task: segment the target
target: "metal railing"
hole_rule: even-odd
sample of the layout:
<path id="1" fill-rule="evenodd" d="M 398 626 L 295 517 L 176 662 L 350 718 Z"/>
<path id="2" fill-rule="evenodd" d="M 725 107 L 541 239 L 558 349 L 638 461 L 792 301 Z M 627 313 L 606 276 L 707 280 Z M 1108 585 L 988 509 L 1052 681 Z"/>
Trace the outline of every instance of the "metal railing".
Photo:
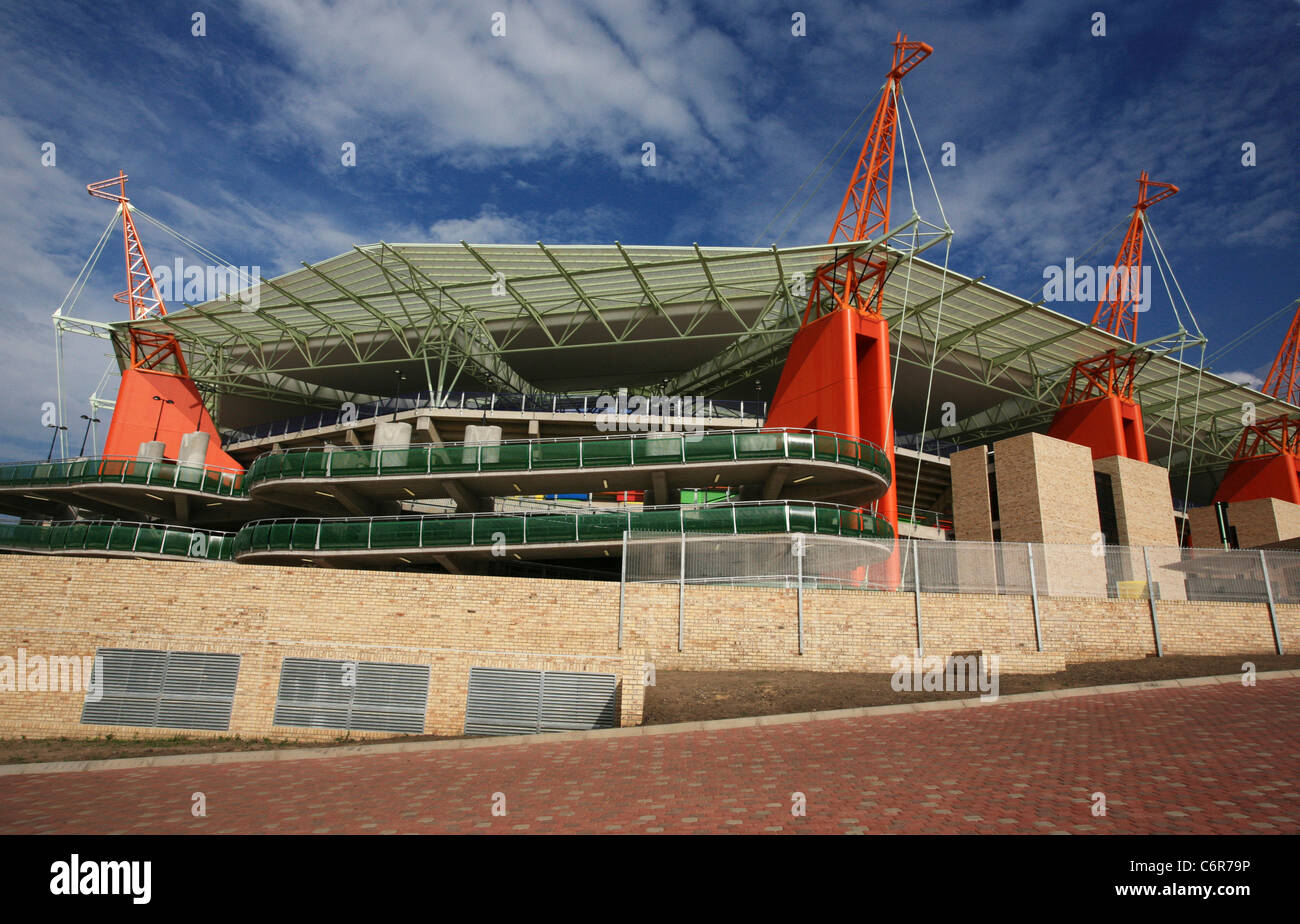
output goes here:
<path id="1" fill-rule="evenodd" d="M 1211 548 L 1145 547 L 938 541 L 828 542 L 808 536 L 801 569 L 806 586 L 854 587 L 865 590 L 891 589 L 910 592 L 1033 596 L 1041 598 L 1075 598 L 1247 603 L 1300 604 L 1300 552 L 1281 550 L 1227 550 Z M 774 535 L 721 537 L 713 542 L 687 541 L 687 582 L 794 585 L 801 568 L 790 536 Z M 675 582 L 681 579 L 680 539 L 637 535 L 629 542 L 628 581 Z"/>
<path id="2" fill-rule="evenodd" d="M 953 528 L 952 516 L 938 511 L 907 506 L 900 506 L 898 514 L 900 521 L 906 521 L 921 526 L 933 527 L 950 532 Z"/>
<path id="3" fill-rule="evenodd" d="M 159 555 L 177 558 L 232 561 L 234 534 L 172 525 L 124 521 L 78 520 L 74 521 L 22 521 L 15 523 L 0 523 L 0 549 L 62 553 L 79 551 L 131 555 Z"/>
<path id="4" fill-rule="evenodd" d="M 375 477 L 487 472 L 510 472 L 777 459 L 820 461 L 871 470 L 888 482 L 893 472 L 884 452 L 874 444 L 842 435 L 817 431 L 760 428 L 754 429 L 635 434 L 622 433 L 580 437 L 503 441 L 489 444 L 477 443 L 417 444 L 404 447 L 361 449 L 304 447 L 262 454 L 252 463 L 244 479 L 249 488 L 268 481 L 309 478 Z"/>
<path id="5" fill-rule="evenodd" d="M 26 488 L 38 490 L 42 488 L 92 484 L 115 484 L 149 486 L 192 491 L 233 498 L 245 498 L 244 472 L 193 463 L 182 463 L 170 460 L 146 460 L 124 456 L 99 456 L 49 461 L 0 464 L 0 488 Z"/>
<path id="6" fill-rule="evenodd" d="M 353 518 L 292 518 L 257 520 L 244 525 L 234 536 L 235 557 L 254 552 L 363 551 L 484 546 L 621 541 L 624 532 L 733 534 L 787 532 L 888 539 L 892 534 L 889 524 L 871 514 L 837 504 L 790 501 L 759 501 L 715 505 L 631 508 L 574 513 L 474 513 L 450 515 Z"/>
<path id="7" fill-rule="evenodd" d="M 895 432 L 895 444 L 896 448 L 908 449 L 946 459 L 956 452 L 961 451 L 964 447 L 954 441 L 930 437 L 915 433 L 907 434 Z"/>
<path id="8" fill-rule="evenodd" d="M 331 409 L 245 428 L 234 428 L 222 431 L 223 445 L 235 444 L 371 420 L 389 415 L 428 408 L 496 412 L 607 414 L 610 410 L 597 403 L 610 396 L 590 395 L 539 394 L 528 395 L 462 391 L 448 392 L 438 395 L 425 390 L 358 405 L 355 410 Z M 689 418 L 728 419 L 765 419 L 768 406 L 766 402 L 719 399 L 702 399 L 700 408 L 693 408 Z M 630 416 L 668 417 L 678 418 L 680 413 L 661 409 L 656 413 L 649 411 Z"/>

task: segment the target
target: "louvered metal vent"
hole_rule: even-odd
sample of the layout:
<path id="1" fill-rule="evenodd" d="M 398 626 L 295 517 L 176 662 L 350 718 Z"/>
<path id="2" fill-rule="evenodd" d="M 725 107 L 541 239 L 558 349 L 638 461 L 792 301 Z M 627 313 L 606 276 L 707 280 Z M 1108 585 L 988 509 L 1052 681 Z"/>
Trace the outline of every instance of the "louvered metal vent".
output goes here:
<path id="1" fill-rule="evenodd" d="M 579 672 L 540 671 L 471 667 L 467 700 L 465 732 L 470 735 L 510 735 L 613 727 L 616 717 L 617 675 Z"/>
<path id="2" fill-rule="evenodd" d="M 239 654 L 124 649 L 97 649 L 96 694 L 89 693 L 83 705 L 81 723 L 91 725 L 113 725 L 187 729 L 228 730 L 241 661 Z"/>
<path id="3" fill-rule="evenodd" d="M 283 662 L 273 722 L 277 726 L 396 732 L 419 734 L 425 729 L 430 672 L 429 666 L 421 665 L 306 658 L 286 658 Z"/>

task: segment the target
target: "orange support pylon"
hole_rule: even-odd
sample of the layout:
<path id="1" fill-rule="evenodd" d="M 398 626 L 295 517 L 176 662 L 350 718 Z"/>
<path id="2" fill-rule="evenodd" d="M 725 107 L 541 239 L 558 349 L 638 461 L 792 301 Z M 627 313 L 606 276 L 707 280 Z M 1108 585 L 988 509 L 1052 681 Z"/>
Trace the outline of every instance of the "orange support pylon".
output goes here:
<path id="1" fill-rule="evenodd" d="M 867 251 L 849 249 L 816 271 L 800 329 L 794 339 L 767 417 L 768 426 L 816 429 L 870 441 L 882 448 L 893 467 L 895 448 L 892 408 L 889 325 L 881 312 L 884 288 L 891 264 L 883 241 Z M 870 127 L 828 242 L 858 243 L 878 238 L 889 232 L 900 80 L 933 51 L 927 43 L 909 41 L 900 32 L 893 43 L 893 59 Z M 877 504 L 877 515 L 888 521 L 897 538 L 898 521 L 897 488 L 891 471 L 890 487 Z M 892 556 L 888 582 L 892 587 L 898 580 L 897 554 Z"/>
<path id="2" fill-rule="evenodd" d="M 1075 364 L 1048 435 L 1089 447 L 1095 460 L 1118 455 L 1147 463 L 1148 457 L 1141 408 L 1132 395 L 1137 366 L 1135 355 L 1121 356 L 1114 349 Z M 1145 170 L 1138 179 L 1139 195 L 1125 236 L 1093 316 L 1093 325 L 1132 342 L 1136 342 L 1137 310 L 1141 297 L 1145 210 L 1153 204 L 1178 193 L 1178 186 L 1150 180 Z"/>
<path id="3" fill-rule="evenodd" d="M 189 373 L 178 341 L 173 335 L 131 328 L 129 332 L 129 363 L 122 376 L 104 448 L 104 455 L 135 458 L 142 442 L 158 440 L 165 444 L 164 458 L 176 459 L 182 435 L 199 430 L 209 435 L 205 465 L 242 471 L 243 467 L 221 449 L 220 436 Z M 131 214 L 129 200 L 125 194 L 126 173 L 119 171 L 119 176 L 87 185 L 89 195 L 117 203 L 122 215 L 127 288 L 114 296 L 115 300 L 128 306 L 132 322 L 166 315 L 166 307 Z"/>

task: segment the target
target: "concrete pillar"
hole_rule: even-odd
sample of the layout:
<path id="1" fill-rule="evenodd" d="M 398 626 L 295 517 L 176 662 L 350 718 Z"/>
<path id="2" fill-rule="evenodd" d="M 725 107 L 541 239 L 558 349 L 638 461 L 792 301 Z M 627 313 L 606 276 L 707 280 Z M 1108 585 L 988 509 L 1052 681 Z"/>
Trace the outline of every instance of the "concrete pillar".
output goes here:
<path id="1" fill-rule="evenodd" d="M 205 464 L 210 441 L 210 434 L 200 431 L 196 431 L 182 435 L 178 455 L 178 462 L 200 465 Z"/>
<path id="2" fill-rule="evenodd" d="M 478 450 L 472 447 L 481 446 L 496 446 L 500 444 L 502 436 L 502 428 L 497 425 L 468 425 L 465 430 L 463 462 L 470 463 L 475 460 Z M 483 449 L 482 454 L 482 462 L 487 463 L 496 463 L 499 459 L 499 449 Z"/>
<path id="3" fill-rule="evenodd" d="M 408 465 L 409 454 L 408 448 L 411 442 L 412 426 L 406 422 L 381 421 L 376 423 L 371 448 L 378 451 L 380 469 Z"/>
<path id="4" fill-rule="evenodd" d="M 198 431 L 182 435 L 178 456 L 179 467 L 178 478 L 179 483 L 195 484 L 201 481 L 209 443 L 210 435 L 205 432 Z"/>
<path id="5" fill-rule="evenodd" d="M 408 448 L 411 442 L 412 428 L 411 424 L 407 422 L 382 421 L 376 423 L 371 449 Z"/>
<path id="6" fill-rule="evenodd" d="M 156 440 L 142 442 L 139 447 L 137 458 L 142 461 L 152 461 L 164 459 L 166 446 L 165 442 Z"/>

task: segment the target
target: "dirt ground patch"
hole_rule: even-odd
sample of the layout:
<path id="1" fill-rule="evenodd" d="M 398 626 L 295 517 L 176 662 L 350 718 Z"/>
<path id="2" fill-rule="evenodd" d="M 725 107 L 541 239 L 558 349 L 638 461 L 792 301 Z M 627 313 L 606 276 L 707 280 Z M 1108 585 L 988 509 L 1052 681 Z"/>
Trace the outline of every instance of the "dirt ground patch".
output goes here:
<path id="1" fill-rule="evenodd" d="M 657 674 L 655 686 L 646 688 L 645 725 L 872 706 L 968 697 L 971 693 L 897 693 L 890 687 L 891 673 L 828 673 L 805 671 L 661 672 Z M 423 735 L 364 739 L 341 737 L 329 742 L 263 738 L 173 736 L 164 738 L 0 738 L 0 764 L 92 760 L 182 754 L 382 743 L 390 741 L 443 740 L 446 736 Z M 1243 661 L 1254 662 L 1257 671 L 1300 669 L 1300 656 L 1239 655 L 1235 656 L 1149 658 L 1130 661 L 1079 663 L 1057 673 L 1045 675 L 1001 674 L 998 693 L 1005 694 L 1177 678 L 1240 673 Z"/>
<path id="2" fill-rule="evenodd" d="M 969 692 L 895 692 L 891 685 L 892 673 L 827 673 L 806 671 L 658 672 L 655 686 L 647 688 L 644 724 L 658 724 L 887 705 L 970 697 Z M 1300 656 L 1240 655 L 1199 657 L 1185 656 L 1118 661 L 1079 663 L 1053 674 L 1000 674 L 998 692 L 1003 695 L 1048 690 L 1240 673 L 1244 661 L 1254 663 L 1257 672 L 1300 668 Z"/>
<path id="3" fill-rule="evenodd" d="M 329 747 L 402 741 L 439 740 L 448 736 L 423 735 L 419 736 L 395 736 L 387 738 L 339 738 L 331 741 L 228 737 L 201 737 L 175 736 L 163 738 L 128 737 L 71 738 L 0 738 L 0 764 L 95 760 L 213 752 L 274 750 L 286 748 Z"/>

